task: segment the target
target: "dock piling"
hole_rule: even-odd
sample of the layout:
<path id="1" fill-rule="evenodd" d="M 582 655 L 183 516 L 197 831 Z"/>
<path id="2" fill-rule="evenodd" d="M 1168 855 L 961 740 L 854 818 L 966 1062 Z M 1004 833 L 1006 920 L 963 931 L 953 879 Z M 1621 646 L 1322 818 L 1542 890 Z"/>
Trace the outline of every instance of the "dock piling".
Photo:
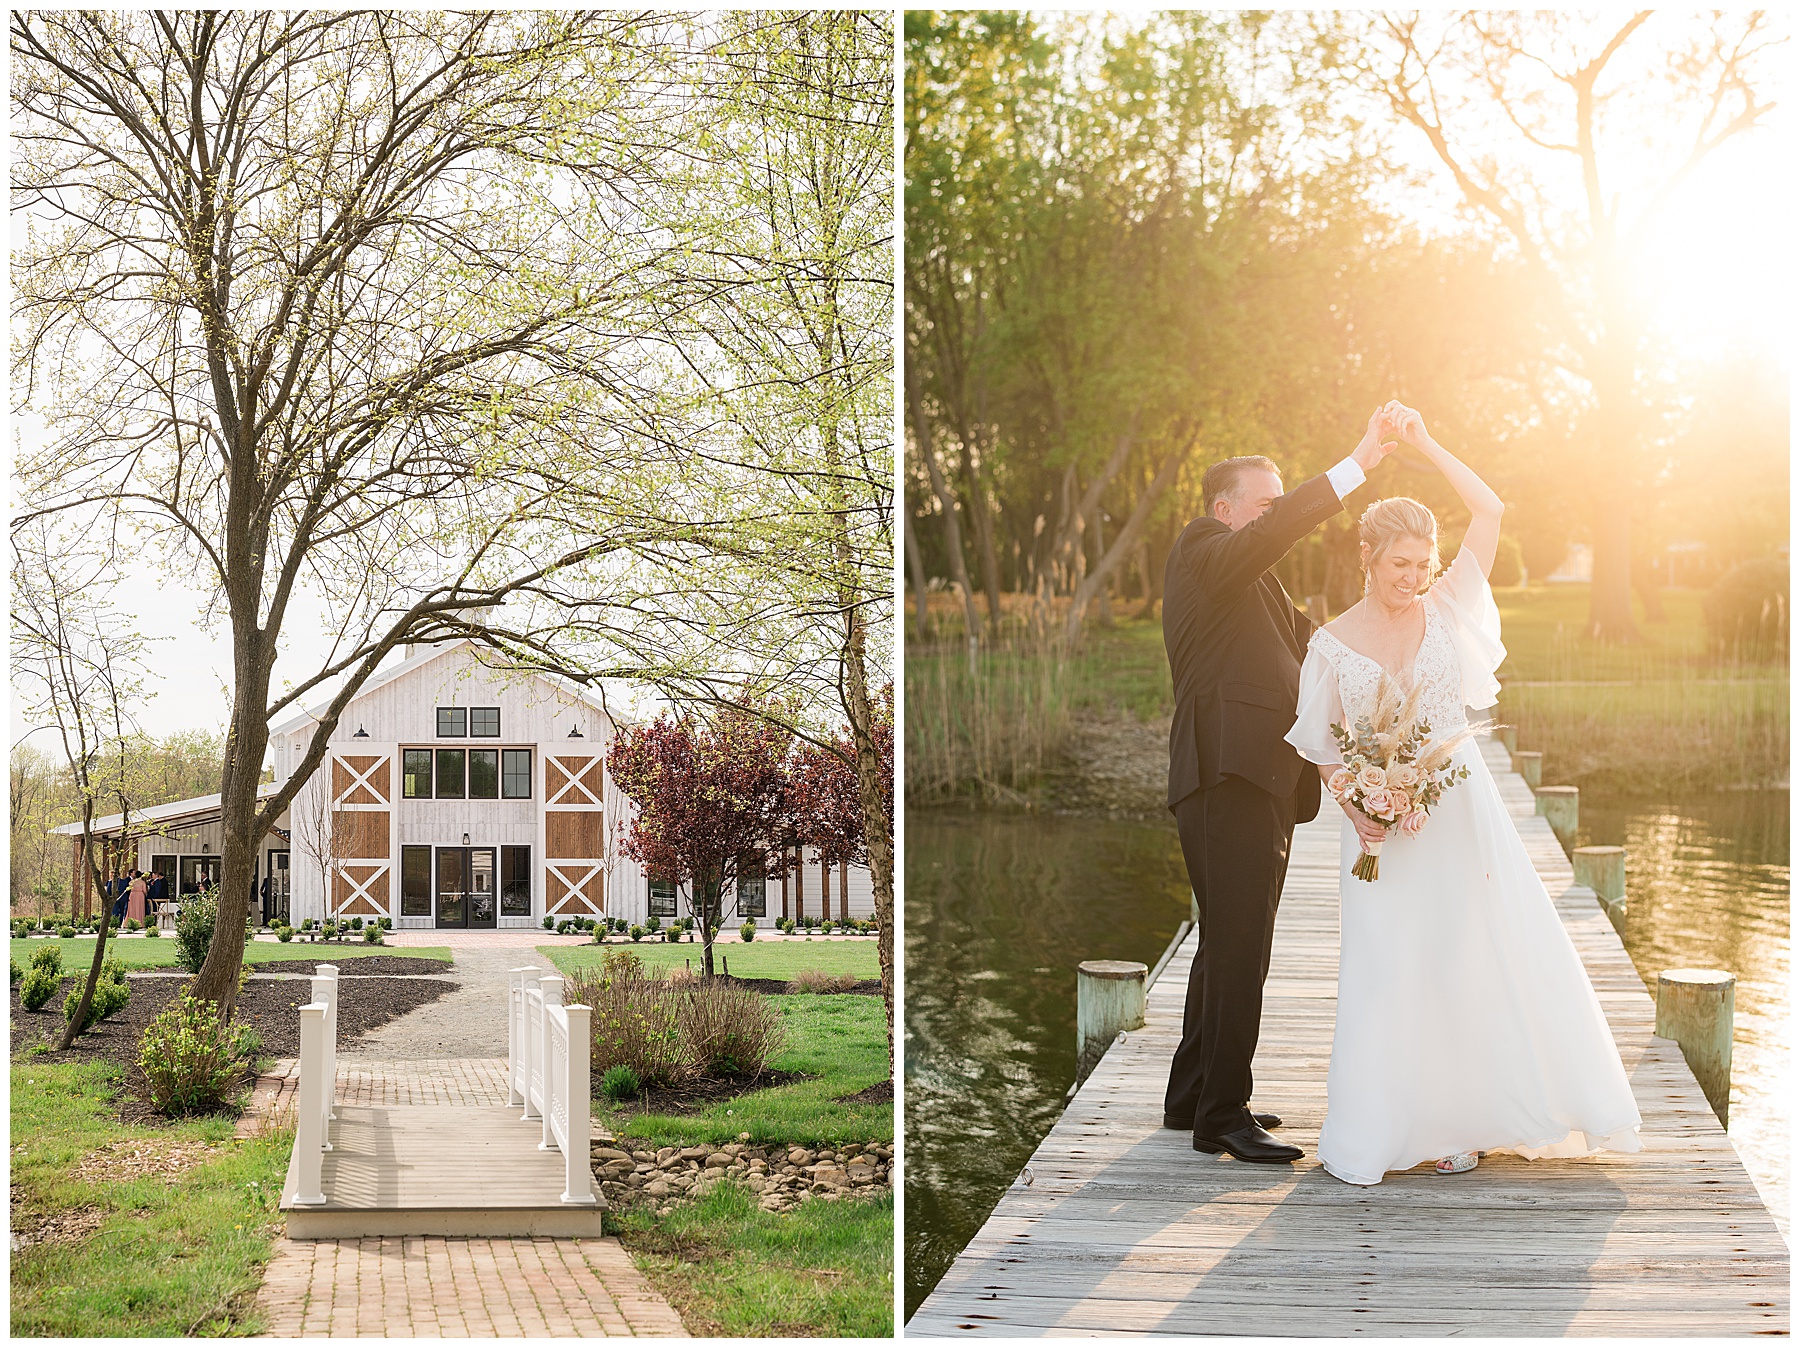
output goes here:
<path id="1" fill-rule="evenodd" d="M 1626 885 L 1626 853 L 1622 846 L 1586 846 L 1574 848 L 1571 855 L 1575 883 L 1593 890 L 1616 929 L 1622 934 L 1627 912 Z"/>
<path id="2" fill-rule="evenodd" d="M 1728 971 L 1686 968 L 1661 971 L 1657 979 L 1655 1035 L 1676 1041 L 1722 1127 L 1728 1126 L 1736 977 Z"/>
<path id="3" fill-rule="evenodd" d="M 1539 789 L 1542 776 L 1543 753 L 1539 751 L 1524 750 L 1513 753 L 1515 768 L 1528 786 L 1535 792 Z"/>
<path id="4" fill-rule="evenodd" d="M 1142 1028 L 1145 1023 L 1148 966 L 1137 961 L 1093 960 L 1079 963 L 1077 973 L 1077 1084 L 1085 1080 L 1121 1032 Z"/>
<path id="5" fill-rule="evenodd" d="M 1579 789 L 1574 786 L 1549 786 L 1536 789 L 1536 813 L 1546 819 L 1566 852 L 1574 848 L 1578 825 L 1579 805 Z"/>

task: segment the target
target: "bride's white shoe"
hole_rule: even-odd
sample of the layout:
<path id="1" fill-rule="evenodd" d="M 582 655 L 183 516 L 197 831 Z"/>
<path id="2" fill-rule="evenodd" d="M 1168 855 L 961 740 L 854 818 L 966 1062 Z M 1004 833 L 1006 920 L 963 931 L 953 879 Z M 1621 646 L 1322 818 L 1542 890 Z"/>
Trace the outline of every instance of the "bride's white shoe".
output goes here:
<path id="1" fill-rule="evenodd" d="M 1453 1174 L 1464 1173 L 1477 1167 L 1480 1153 L 1471 1152 L 1464 1152 L 1438 1159 L 1434 1167 L 1439 1174 Z"/>

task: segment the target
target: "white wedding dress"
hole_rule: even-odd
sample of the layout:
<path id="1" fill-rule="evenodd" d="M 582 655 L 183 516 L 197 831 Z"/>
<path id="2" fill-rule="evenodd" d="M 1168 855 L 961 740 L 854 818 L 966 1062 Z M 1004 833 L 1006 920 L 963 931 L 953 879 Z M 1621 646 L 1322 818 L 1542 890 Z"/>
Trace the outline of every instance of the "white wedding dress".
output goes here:
<path id="1" fill-rule="evenodd" d="M 1571 1157 L 1599 1150 L 1638 1152 L 1640 1116 L 1602 1009 L 1577 954 L 1523 845 L 1476 744 L 1459 747 L 1451 766 L 1467 764 L 1472 775 L 1447 789 L 1416 838 L 1393 832 L 1381 848 L 1378 880 L 1365 883 L 1349 873 L 1360 849 L 1351 823 L 1328 797 L 1323 806 L 1341 817 L 1340 958 L 1336 1024 L 1318 1153 L 1325 1170 L 1350 1184 L 1375 1185 L 1386 1174 L 1460 1152 L 1508 1150 L 1530 1157 Z M 1480 566 L 1466 547 L 1425 594 L 1426 630 L 1409 681 L 1425 683 L 1422 711 L 1436 737 L 1466 726 L 1465 707 L 1492 707 L 1500 687 L 1493 675 L 1504 655 L 1498 611 Z M 1328 726 L 1370 712 L 1382 667 L 1323 630 L 1314 633 L 1302 670 L 1297 722 L 1286 738 L 1313 764 L 1342 762 Z"/>

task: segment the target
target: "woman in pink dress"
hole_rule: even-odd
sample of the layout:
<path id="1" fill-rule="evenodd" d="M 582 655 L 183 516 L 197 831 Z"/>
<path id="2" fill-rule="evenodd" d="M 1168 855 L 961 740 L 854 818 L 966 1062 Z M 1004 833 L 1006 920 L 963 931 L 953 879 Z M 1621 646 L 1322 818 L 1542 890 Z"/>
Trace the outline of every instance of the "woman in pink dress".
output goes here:
<path id="1" fill-rule="evenodd" d="M 143 923 L 146 918 L 148 885 L 143 872 L 134 870 L 131 874 L 128 892 L 129 896 L 127 914 L 128 919 Z"/>

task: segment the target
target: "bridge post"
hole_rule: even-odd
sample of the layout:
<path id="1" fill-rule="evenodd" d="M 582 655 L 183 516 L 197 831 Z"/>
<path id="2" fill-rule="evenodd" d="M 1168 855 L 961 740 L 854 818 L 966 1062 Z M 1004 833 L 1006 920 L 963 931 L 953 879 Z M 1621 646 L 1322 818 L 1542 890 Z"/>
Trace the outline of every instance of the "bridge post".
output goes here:
<path id="1" fill-rule="evenodd" d="M 536 1042 L 544 1086 L 544 1096 L 541 1107 L 542 1129 L 540 1149 L 549 1150 L 555 1147 L 553 1116 L 556 1098 L 567 1091 L 567 1083 L 559 1081 L 559 1073 L 567 1069 L 567 1054 L 560 1063 L 552 1052 L 551 1007 L 561 1007 L 564 981 L 560 975 L 546 975 L 541 980 L 542 998 L 538 1031 Z"/>
<path id="2" fill-rule="evenodd" d="M 569 1038 L 567 1049 L 567 1111 L 565 1157 L 565 1190 L 562 1202 L 585 1204 L 593 1203 L 590 1147 L 591 1125 L 591 1043 L 590 1026 L 591 1008 L 577 1004 L 565 1008 Z"/>
<path id="3" fill-rule="evenodd" d="M 300 1008 L 300 1093 L 296 1142 L 297 1178 L 294 1203 L 298 1205 L 323 1205 L 328 1201 L 322 1190 L 322 1155 L 330 1092 L 324 1074 L 326 1066 L 326 1005 L 316 1001 Z"/>
<path id="4" fill-rule="evenodd" d="M 1574 786 L 1549 786 L 1536 789 L 1536 813 L 1546 818 L 1566 852 L 1574 847 L 1578 829 L 1579 789 Z"/>
<path id="5" fill-rule="evenodd" d="M 1515 768 L 1534 792 L 1538 790 L 1541 782 L 1543 755 L 1541 751 L 1523 750 L 1513 754 Z"/>
<path id="6" fill-rule="evenodd" d="M 1141 1028 L 1145 1023 L 1148 966 L 1135 961 L 1097 960 L 1080 962 L 1077 973 L 1077 1083 L 1085 1081 L 1106 1050 L 1121 1032 Z"/>
<path id="7" fill-rule="evenodd" d="M 528 1121 L 534 1118 L 531 1090 L 533 1076 L 541 1067 L 540 1055 L 541 987 L 542 970 L 536 967 L 528 967 L 522 972 L 520 1028 L 522 1044 L 521 1089 L 523 1110 L 520 1121 Z"/>
<path id="8" fill-rule="evenodd" d="M 1655 1035 L 1676 1041 L 1722 1126 L 1728 1128 L 1736 976 L 1728 971 L 1686 968 L 1661 971 L 1657 982 Z"/>
<path id="9" fill-rule="evenodd" d="M 335 1052 L 337 1039 L 338 967 L 330 964 L 319 964 L 311 983 L 312 1000 L 325 1006 L 324 1061 L 325 1080 L 323 1103 L 325 1129 L 323 1144 L 324 1149 L 331 1150 L 328 1123 L 335 1118 Z"/>

